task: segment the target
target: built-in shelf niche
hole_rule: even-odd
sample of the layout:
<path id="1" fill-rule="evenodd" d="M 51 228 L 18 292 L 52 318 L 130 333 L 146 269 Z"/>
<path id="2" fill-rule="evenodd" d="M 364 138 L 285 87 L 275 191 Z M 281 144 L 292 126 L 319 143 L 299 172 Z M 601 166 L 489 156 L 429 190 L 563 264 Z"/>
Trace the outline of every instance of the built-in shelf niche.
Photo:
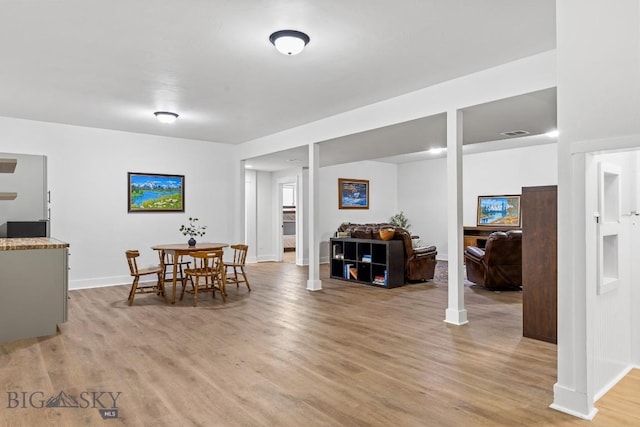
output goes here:
<path id="1" fill-rule="evenodd" d="M 17 197 L 17 193 L 15 192 L 0 192 L 0 200 L 15 200 Z"/>
<path id="2" fill-rule="evenodd" d="M 598 226 L 598 256 L 599 272 L 597 293 L 602 294 L 617 289 L 620 279 L 620 241 L 619 237 L 621 232 L 621 169 L 618 165 L 600 162 L 599 167 L 599 188 L 598 203 L 600 216 Z"/>
<path id="3" fill-rule="evenodd" d="M 0 173 L 14 173 L 17 163 L 17 159 L 4 158 L 0 158 Z"/>

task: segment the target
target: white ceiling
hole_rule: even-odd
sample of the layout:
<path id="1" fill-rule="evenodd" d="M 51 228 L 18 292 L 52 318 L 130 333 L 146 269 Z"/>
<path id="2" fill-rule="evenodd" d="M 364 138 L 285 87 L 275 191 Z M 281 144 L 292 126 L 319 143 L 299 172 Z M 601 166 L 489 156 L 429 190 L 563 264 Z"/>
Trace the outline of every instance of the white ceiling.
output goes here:
<path id="1" fill-rule="evenodd" d="M 551 88 L 462 109 L 464 153 L 468 153 L 551 143 L 558 139 L 551 139 L 544 134 L 557 128 L 556 88 Z M 446 114 L 427 117 L 321 142 L 319 166 L 326 166 L 365 160 L 375 160 L 393 163 L 403 163 L 445 156 L 443 152 L 433 153 L 428 150 L 446 147 Z M 247 162 L 254 170 L 273 171 L 308 165 L 308 149 L 306 145 L 297 148 L 269 154 L 251 159 Z M 507 136 L 502 133 L 511 131 L 526 131 L 526 135 L 515 137 Z"/>
<path id="2" fill-rule="evenodd" d="M 237 144 L 467 74 L 555 48 L 555 0 L 320 0 L 233 0 L 146 0 L 124 1 L 70 0 L 0 0 L 0 51 L 3 59 L 0 69 L 0 115 L 28 119 Z M 300 55 L 288 57 L 278 53 L 268 41 L 269 34 L 280 29 L 304 30 L 312 40 Z M 172 125 L 158 124 L 151 113 L 158 110 L 176 111 L 181 117 Z M 433 132 L 441 118 L 435 117 L 408 124 L 408 130 L 426 126 Z M 481 110 L 468 109 L 469 121 L 487 122 Z M 470 142 L 487 139 L 481 135 L 473 136 L 465 130 Z M 382 131 L 399 132 L 400 128 Z"/>

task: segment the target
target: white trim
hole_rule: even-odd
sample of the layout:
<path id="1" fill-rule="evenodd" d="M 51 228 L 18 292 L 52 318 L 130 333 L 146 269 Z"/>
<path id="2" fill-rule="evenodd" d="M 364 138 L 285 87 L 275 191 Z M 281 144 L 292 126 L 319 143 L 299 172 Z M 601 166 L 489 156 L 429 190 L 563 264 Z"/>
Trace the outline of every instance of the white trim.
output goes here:
<path id="1" fill-rule="evenodd" d="M 444 322 L 450 324 L 459 326 L 464 325 L 469 323 L 467 317 L 467 309 L 458 310 L 450 309 L 446 309 L 445 314 L 445 318 Z"/>
<path id="2" fill-rule="evenodd" d="M 69 290 L 89 289 L 94 288 L 106 287 L 124 285 L 131 285 L 133 278 L 129 275 L 119 276 L 103 277 L 87 279 L 69 280 Z M 139 283 L 155 282 L 155 280 L 148 279 L 150 280 L 140 281 Z"/>
<path id="3" fill-rule="evenodd" d="M 604 387 L 594 395 L 594 402 L 596 402 L 609 391 L 631 371 L 634 367 L 633 365 L 629 365 L 628 367 L 622 370 L 620 374 L 619 374 Z"/>
<path id="4" fill-rule="evenodd" d="M 570 154 L 581 153 L 595 153 L 614 150 L 621 150 L 640 149 L 640 134 L 632 134 L 615 137 L 615 136 L 610 137 L 579 141 L 571 143 L 570 148 Z"/>
<path id="5" fill-rule="evenodd" d="M 320 280 L 307 280 L 307 287 L 306 289 L 310 291 L 317 291 L 322 290 L 322 281 Z"/>
<path id="6" fill-rule="evenodd" d="M 581 393 L 574 390 L 563 387 L 556 383 L 554 386 L 554 402 L 549 407 L 555 410 L 586 420 L 593 420 L 598 411 L 598 409 L 592 406 L 592 404 L 585 393 Z M 590 406 L 590 410 L 582 412 L 578 410 L 569 408 L 583 408 L 588 409 Z"/>

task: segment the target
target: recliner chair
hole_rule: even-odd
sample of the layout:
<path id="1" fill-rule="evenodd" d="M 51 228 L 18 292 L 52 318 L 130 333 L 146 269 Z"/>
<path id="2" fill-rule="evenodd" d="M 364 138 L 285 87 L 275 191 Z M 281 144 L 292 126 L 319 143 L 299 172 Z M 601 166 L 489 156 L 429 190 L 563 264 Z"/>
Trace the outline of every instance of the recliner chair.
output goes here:
<path id="1" fill-rule="evenodd" d="M 522 286 L 522 230 L 510 230 L 505 232 L 501 231 L 493 232 L 489 237 L 484 250 L 474 246 L 467 246 L 464 255 L 466 266 L 467 279 L 480 286 L 491 289 L 516 288 Z"/>

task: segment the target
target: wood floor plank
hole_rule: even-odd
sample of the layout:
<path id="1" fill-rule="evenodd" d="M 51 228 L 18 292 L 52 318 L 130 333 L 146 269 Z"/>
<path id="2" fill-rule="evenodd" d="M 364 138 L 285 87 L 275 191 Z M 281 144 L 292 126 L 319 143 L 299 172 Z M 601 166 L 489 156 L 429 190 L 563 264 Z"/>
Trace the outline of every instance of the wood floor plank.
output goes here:
<path id="1" fill-rule="evenodd" d="M 101 425 L 154 426 L 510 426 L 601 426 L 640 425 L 640 375 L 634 371 L 598 402 L 599 413 L 592 424 L 550 409 L 556 373 L 556 345 L 522 337 L 521 292 L 493 292 L 466 286 L 464 290 L 470 324 L 456 327 L 443 322 L 447 299 L 447 282 L 428 282 L 387 289 L 328 279 L 327 267 L 321 268 L 323 290 L 315 292 L 306 291 L 307 269 L 288 263 L 259 263 L 247 267 L 252 289 L 229 287 L 226 304 L 208 294 L 200 295 L 197 308 L 189 298 L 171 305 L 155 294 L 137 295 L 132 307 L 126 304 L 129 285 L 70 291 L 69 319 L 55 336 L 0 344 L 0 426 L 97 426 Z M 63 391 L 78 400 L 81 393 L 121 392 L 117 399 L 118 419 L 103 420 L 97 408 L 31 408 L 28 401 L 16 406 L 9 393 L 40 393 L 45 400 Z"/>

